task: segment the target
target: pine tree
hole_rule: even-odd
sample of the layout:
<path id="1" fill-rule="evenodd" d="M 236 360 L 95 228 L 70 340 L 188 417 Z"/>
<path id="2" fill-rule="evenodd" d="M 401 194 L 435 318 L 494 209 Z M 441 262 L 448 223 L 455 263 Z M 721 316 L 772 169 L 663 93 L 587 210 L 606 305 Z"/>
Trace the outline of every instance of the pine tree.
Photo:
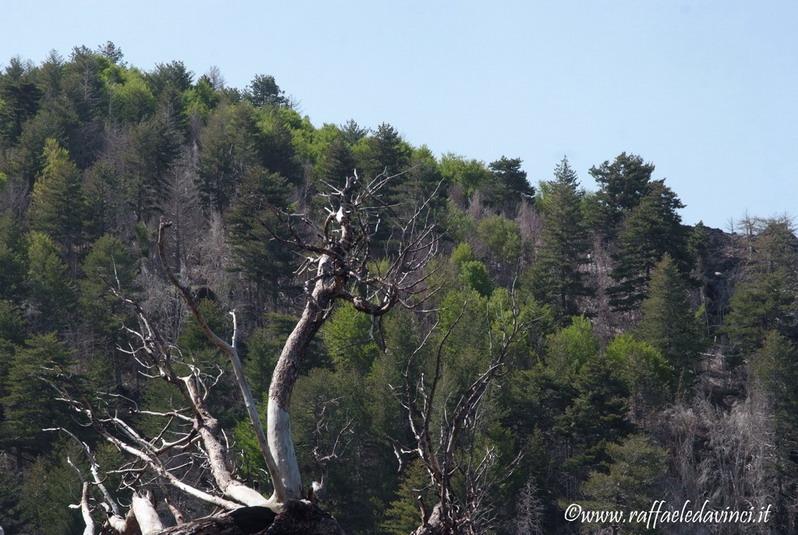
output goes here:
<path id="1" fill-rule="evenodd" d="M 167 198 L 167 175 L 179 153 L 181 134 L 168 116 L 159 113 L 149 119 L 136 125 L 132 130 L 130 143 L 123 155 L 126 171 L 123 183 L 125 197 L 132 208 L 138 222 L 147 222 L 152 216 L 160 211 L 163 199 Z"/>
<path id="2" fill-rule="evenodd" d="M 354 155 L 349 145 L 344 139 L 342 135 L 338 135 L 326 148 L 321 165 L 320 178 L 326 183 L 338 187 L 342 186 L 348 176 L 352 175 L 356 166 Z"/>
<path id="3" fill-rule="evenodd" d="M 613 162 L 605 161 L 600 166 L 591 168 L 589 172 L 600 187 L 597 197 L 599 213 L 595 214 L 597 219 L 596 223 L 601 227 L 607 237 L 613 237 L 624 216 L 637 206 L 644 196 L 648 193 L 650 181 L 655 167 L 650 163 L 645 163 L 640 156 L 624 152 L 616 157 Z"/>
<path id="4" fill-rule="evenodd" d="M 793 341 L 798 341 L 798 319 L 794 313 L 798 300 L 798 241 L 787 221 L 767 221 L 765 228 L 754 238 L 752 256 L 743 274 L 743 280 L 738 283 L 730 302 L 730 308 L 723 330 L 729 335 L 733 354 L 737 360 L 748 357 L 758 350 L 768 330 L 775 330 Z"/>
<path id="5" fill-rule="evenodd" d="M 274 77 L 270 75 L 256 75 L 249 86 L 249 97 L 252 103 L 256 106 L 262 106 L 273 105 L 280 106 L 288 104 L 288 99 L 284 96 L 284 92 L 277 84 Z"/>
<path id="6" fill-rule="evenodd" d="M 597 470 L 592 471 L 588 480 L 582 485 L 582 491 L 590 500 L 588 507 L 592 510 L 628 511 L 639 510 L 648 510 L 654 500 L 660 498 L 657 492 L 660 483 L 666 474 L 667 464 L 667 450 L 657 446 L 645 435 L 640 434 L 630 436 L 620 443 L 610 445 L 607 450 L 611 460 L 607 473 Z M 641 525 L 630 524 L 613 526 L 613 533 L 628 534 L 647 532 Z"/>
<path id="7" fill-rule="evenodd" d="M 611 273 L 616 284 L 608 289 L 611 305 L 617 310 L 630 310 L 636 308 L 648 293 L 648 286 L 653 268 L 665 253 L 669 253 L 681 270 L 686 272 L 689 268 L 686 235 L 677 210 L 684 206 L 673 191 L 660 180 L 650 182 L 647 192 L 640 202 L 625 218 L 612 255 L 615 264 Z"/>
<path id="8" fill-rule="evenodd" d="M 381 532 L 392 535 L 405 535 L 414 531 L 421 524 L 420 507 L 420 502 L 425 502 L 427 510 L 431 509 L 429 493 L 423 490 L 429 486 L 429 477 L 420 460 L 413 460 L 403 471 L 399 487 L 396 492 L 396 498 L 388 504 L 381 527 Z"/>
<path id="9" fill-rule="evenodd" d="M 42 94 L 35 81 L 30 64 L 25 64 L 18 57 L 11 59 L 4 72 L 0 77 L 0 130 L 0 146 L 9 147 L 14 144 L 22 131 L 22 125 L 26 120 L 35 115 Z"/>
<path id="10" fill-rule="evenodd" d="M 226 217 L 229 238 L 235 257 L 237 266 L 257 285 L 260 295 L 274 299 L 278 296 L 279 289 L 287 286 L 287 277 L 291 275 L 293 257 L 290 250 L 279 243 L 273 236 L 286 232 L 281 226 L 276 210 L 287 205 L 289 186 L 287 180 L 280 174 L 267 172 L 260 167 L 252 167 L 242 181 L 240 190 Z"/>
<path id="11" fill-rule="evenodd" d="M 222 105 L 210 114 L 207 125 L 200 137 L 201 148 L 198 173 L 198 187 L 204 207 L 223 212 L 234 197 L 239 184 L 250 167 L 257 164 L 253 138 L 256 129 L 251 105 Z"/>
<path id="12" fill-rule="evenodd" d="M 559 318 L 563 320 L 577 313 L 577 299 L 592 293 L 586 281 L 586 273 L 580 268 L 588 262 L 590 247 L 588 229 L 581 210 L 583 192 L 579 189 L 577 176 L 565 157 L 554 170 L 554 180 L 541 184 L 542 193 L 539 204 L 544 217 L 543 241 L 532 272 L 533 286 L 537 298 L 553 306 Z"/>
<path id="13" fill-rule="evenodd" d="M 487 192 L 487 203 L 501 210 L 511 216 L 515 215 L 517 206 L 522 199 L 533 200 L 536 191 L 527 180 L 527 173 L 521 168 L 522 160 L 518 158 L 508 158 L 503 156 L 498 160 L 491 162 L 488 166 L 493 176 L 493 183 Z"/>
<path id="14" fill-rule="evenodd" d="M 44 166 L 41 174 L 37 179 L 33 189 L 30 211 L 31 229 L 49 234 L 69 252 L 80 242 L 82 231 L 85 202 L 82 191 L 80 173 L 69 157 L 68 152 L 53 139 L 49 139 L 45 142 L 44 153 Z"/>
<path id="15" fill-rule="evenodd" d="M 25 257 L 24 246 L 19 227 L 10 214 L 0 216 L 0 299 L 20 299 L 23 289 L 25 274 Z"/>
<path id="16" fill-rule="evenodd" d="M 790 523 L 788 512 L 790 504 L 794 503 L 798 495 L 798 459 L 795 454 L 798 449 L 798 393 L 795 386 L 798 381 L 798 350 L 789 340 L 775 331 L 769 331 L 765 337 L 762 347 L 751 360 L 751 377 L 756 386 L 762 387 L 773 411 L 773 423 L 775 454 L 773 460 L 776 487 L 775 522 L 778 527 L 787 533 Z"/>
<path id="17" fill-rule="evenodd" d="M 632 430 L 632 426 L 627 419 L 629 404 L 629 389 L 622 377 L 622 373 L 604 354 L 598 354 L 588 360 L 582 367 L 574 382 L 578 393 L 562 416 L 558 418 L 557 429 L 566 439 L 574 454 L 563 465 L 563 471 L 578 480 L 584 478 L 588 471 L 604 464 L 609 461 L 606 449 L 607 445 L 620 439 Z"/>
<path id="18" fill-rule="evenodd" d="M 55 394 L 45 395 L 49 388 L 44 379 L 64 385 L 64 376 L 71 361 L 69 350 L 53 334 L 37 335 L 26 342 L 25 346 L 15 351 L 5 382 L 5 395 L 0 401 L 6 419 L 0 424 L 0 436 L 5 437 L 6 445 L 12 445 L 31 453 L 47 451 L 53 435 L 43 433 L 42 428 L 51 427 L 66 416 L 67 412 L 65 404 L 55 399 Z"/>
<path id="19" fill-rule="evenodd" d="M 669 254 L 666 253 L 653 270 L 647 298 L 641 303 L 642 319 L 637 331 L 641 339 L 648 342 L 662 353 L 674 369 L 678 376 L 682 376 L 689 383 L 697 370 L 699 351 L 701 347 L 701 329 L 692 311 L 687 284 Z"/>
<path id="20" fill-rule="evenodd" d="M 68 275 L 68 268 L 59 255 L 56 245 L 48 235 L 38 232 L 33 232 L 29 235 L 27 284 L 28 294 L 37 314 L 39 327 L 56 328 L 65 324 L 71 316 L 73 306 L 75 302 L 75 288 Z"/>

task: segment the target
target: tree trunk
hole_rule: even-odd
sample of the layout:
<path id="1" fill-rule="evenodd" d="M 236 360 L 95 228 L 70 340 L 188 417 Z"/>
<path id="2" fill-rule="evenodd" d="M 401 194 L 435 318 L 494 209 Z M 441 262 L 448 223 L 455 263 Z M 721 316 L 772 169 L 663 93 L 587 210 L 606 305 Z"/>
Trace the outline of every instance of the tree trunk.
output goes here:
<path id="1" fill-rule="evenodd" d="M 269 449 L 276 465 L 279 482 L 275 482 L 275 492 L 279 503 L 285 503 L 302 498 L 302 486 L 300 473 L 291 434 L 289 411 L 291 394 L 298 377 L 298 367 L 309 343 L 324 321 L 326 311 L 331 306 L 337 280 L 325 273 L 331 261 L 325 254 L 319 262 L 318 277 L 310 297 L 307 301 L 300 319 L 286 341 L 274 370 L 270 385 L 267 409 L 267 437 Z"/>

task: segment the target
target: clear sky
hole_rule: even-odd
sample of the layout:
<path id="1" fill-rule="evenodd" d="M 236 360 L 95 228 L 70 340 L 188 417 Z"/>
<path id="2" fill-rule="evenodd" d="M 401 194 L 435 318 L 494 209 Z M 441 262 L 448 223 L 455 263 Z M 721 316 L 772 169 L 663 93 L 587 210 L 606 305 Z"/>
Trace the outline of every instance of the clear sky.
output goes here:
<path id="1" fill-rule="evenodd" d="M 39 62 L 53 49 L 65 54 L 78 43 L 93 47 L 110 39 L 122 48 L 128 63 L 147 69 L 158 63 L 178 58 L 199 75 L 218 65 L 228 85 L 244 87 L 256 72 L 271 74 L 315 124 L 343 122 L 351 117 L 366 127 L 389 121 L 413 144 L 426 144 L 438 154 L 449 151 L 490 162 L 500 156 L 521 157 L 532 182 L 549 178 L 556 161 L 567 154 L 587 188 L 593 188 L 587 169 L 626 150 L 657 164 L 656 177 L 665 178 L 686 204 L 683 220 L 721 227 L 745 214 L 765 216 L 798 212 L 798 1 L 683 0 L 419 1 L 152 1 L 4 1 L 0 25 L 0 62 L 17 55 Z"/>

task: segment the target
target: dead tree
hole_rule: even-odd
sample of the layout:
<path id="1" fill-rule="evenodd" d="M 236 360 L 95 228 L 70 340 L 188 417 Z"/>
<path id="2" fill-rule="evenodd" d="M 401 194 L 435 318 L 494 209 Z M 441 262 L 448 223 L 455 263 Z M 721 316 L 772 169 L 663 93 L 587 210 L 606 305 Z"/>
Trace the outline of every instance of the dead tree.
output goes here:
<path id="1" fill-rule="evenodd" d="M 462 318 L 463 312 L 441 336 L 433 353 L 431 377 L 415 376 L 411 371 L 423 349 L 431 342 L 433 332 L 438 328 L 437 322 L 408 360 L 404 375 L 404 386 L 395 390 L 406 412 L 410 429 L 415 443 L 408 447 L 397 446 L 396 454 L 401 466 L 404 456 L 418 457 L 427 471 L 437 504 L 428 512 L 420 501 L 421 526 L 412 535 L 475 535 L 491 530 L 494 520 L 491 493 L 497 484 L 511 475 L 520 457 L 516 457 L 509 465 L 496 470 L 496 454 L 493 448 L 478 450 L 474 440 L 482 424 L 482 408 L 484 400 L 504 367 L 509 354 L 526 325 L 512 297 L 509 323 L 502 326 L 499 332 L 488 332 L 489 350 L 488 362 L 483 371 L 461 392 L 441 393 L 444 373 L 444 349 L 455 328 Z"/>
<path id="2" fill-rule="evenodd" d="M 280 353 L 269 388 L 265 427 L 261 420 L 254 397 L 245 378 L 237 346 L 238 324 L 233 310 L 233 335 L 228 341 L 212 330 L 187 282 L 173 272 L 166 260 L 167 236 L 171 223 L 162 219 L 158 227 L 157 250 L 166 277 L 176 289 L 208 340 L 228 359 L 273 486 L 269 498 L 237 477 L 227 436 L 209 409 L 208 400 L 223 371 L 202 370 L 183 357 L 179 348 L 165 338 L 140 304 L 117 287 L 114 292 L 134 310 L 138 327 L 125 327 L 132 342 L 122 350 L 137 362 L 147 380 L 163 380 L 178 389 L 182 402 L 168 410 L 156 411 L 140 408 L 134 401 L 113 393 L 96 393 L 92 399 L 77 396 L 54 383 L 59 398 L 75 412 L 82 426 L 94 429 L 98 435 L 130 459 L 125 465 L 106 472 L 121 476 L 120 490 L 132 493 L 126 512 L 106 487 L 103 473 L 87 443 L 65 428 L 52 428 L 66 432 L 83 447 L 92 477 L 83 479 L 83 494 L 79 506 L 86 522 L 85 535 L 96 533 L 92 512 L 98 504 L 106 513 L 101 533 L 136 534 L 194 534 L 283 533 L 330 534 L 343 532 L 336 522 L 312 502 L 302 483 L 290 426 L 290 399 L 306 349 L 339 300 L 366 314 L 379 318 L 395 306 L 415 307 L 429 297 L 425 267 L 437 252 L 437 234 L 429 219 L 429 199 L 421 204 L 401 222 L 381 196 L 381 190 L 393 177 L 381 176 L 369 181 L 360 181 L 356 173 L 340 188 L 331 187 L 327 217 L 318 225 L 306 214 L 279 213 L 290 235 L 273 235 L 304 258 L 297 274 L 304 277 L 305 301 L 300 317 Z M 164 483 L 212 508 L 216 514 L 187 523 L 172 503 L 166 504 L 178 527 L 166 528 L 147 485 L 155 482 Z M 383 224 L 392 227 L 386 250 L 391 252 L 386 268 L 374 268 L 372 252 L 376 230 Z M 130 423 L 137 415 L 163 419 L 163 428 L 154 436 L 146 436 Z"/>

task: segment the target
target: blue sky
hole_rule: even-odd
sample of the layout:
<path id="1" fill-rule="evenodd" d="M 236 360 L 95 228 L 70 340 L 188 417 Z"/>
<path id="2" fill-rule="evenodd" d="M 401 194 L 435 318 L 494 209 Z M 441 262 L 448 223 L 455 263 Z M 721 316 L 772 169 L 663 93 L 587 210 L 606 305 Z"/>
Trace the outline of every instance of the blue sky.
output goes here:
<path id="1" fill-rule="evenodd" d="M 683 220 L 723 227 L 744 215 L 798 214 L 798 1 L 631 0 L 482 2 L 460 1 L 357 1 L 345 2 L 165 1 L 109 2 L 75 1 L 4 1 L 0 40 L 0 62 L 17 55 L 39 62 L 53 49 L 65 54 L 77 43 L 93 47 L 110 39 L 122 48 L 129 63 L 147 69 L 158 63 L 178 58 L 199 75 L 218 65 L 228 85 L 244 87 L 255 73 L 271 73 L 315 123 L 341 123 L 352 117 L 366 127 L 389 121 L 413 144 L 427 144 L 435 153 L 452 152 L 488 161 L 503 155 L 521 157 L 533 183 L 549 177 L 556 162 L 566 153 L 588 189 L 594 186 L 586 170 L 622 151 L 634 152 L 657 164 L 656 177 L 665 178 L 686 204 Z"/>

